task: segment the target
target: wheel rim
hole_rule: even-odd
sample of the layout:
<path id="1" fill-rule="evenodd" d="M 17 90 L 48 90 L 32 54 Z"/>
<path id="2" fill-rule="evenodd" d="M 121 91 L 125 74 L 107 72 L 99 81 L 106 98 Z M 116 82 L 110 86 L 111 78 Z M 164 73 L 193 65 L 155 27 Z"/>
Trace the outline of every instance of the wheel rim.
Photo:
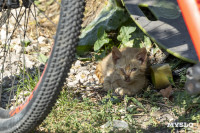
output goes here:
<path id="1" fill-rule="evenodd" d="M 52 1 L 39 0 L 34 2 L 27 8 L 25 8 L 22 3 L 17 9 L 3 9 L 0 15 L 0 33 L 1 37 L 0 46 L 0 98 L 0 107 L 8 111 L 11 110 L 10 115 L 12 116 L 20 111 L 23 107 L 27 105 L 29 100 L 33 97 L 33 91 L 37 89 L 37 85 L 44 69 L 50 53 L 52 45 L 54 41 L 52 36 L 55 35 L 57 25 L 59 16 L 59 11 L 57 12 L 51 13 L 50 10 L 59 10 L 60 6 L 60 2 Z"/>

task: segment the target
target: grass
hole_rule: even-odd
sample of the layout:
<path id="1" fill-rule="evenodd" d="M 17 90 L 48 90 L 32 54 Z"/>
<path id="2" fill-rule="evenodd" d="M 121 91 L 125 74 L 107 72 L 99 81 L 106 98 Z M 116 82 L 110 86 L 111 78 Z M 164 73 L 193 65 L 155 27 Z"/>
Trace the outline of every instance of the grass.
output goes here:
<path id="1" fill-rule="evenodd" d="M 94 102 L 94 100 L 90 98 L 81 98 L 77 96 L 72 92 L 74 91 L 65 87 L 61 93 L 60 97 L 52 111 L 46 119 L 34 132 L 47 132 L 56 133 L 73 132 L 71 133 L 80 132 L 109 132 L 109 129 L 103 129 L 100 127 L 108 121 L 119 120 L 123 120 L 128 123 L 130 128 L 130 132 L 137 132 L 164 131 L 168 130 L 169 131 L 174 132 L 179 128 L 167 128 L 166 123 L 170 123 L 168 121 L 164 122 L 160 122 L 156 119 L 156 115 L 155 115 L 158 111 L 170 113 L 174 113 L 177 118 L 177 121 L 183 122 L 194 123 L 199 123 L 200 117 L 200 100 L 200 96 L 192 96 L 188 95 L 185 91 L 181 90 L 177 90 L 173 95 L 173 100 L 171 101 L 167 99 L 162 97 L 157 91 L 152 89 L 146 90 L 140 94 L 133 97 L 122 97 L 112 96 L 111 93 L 106 93 L 103 95 L 101 100 Z M 146 115 L 147 119 L 145 122 L 138 122 Z M 192 130 L 189 128 L 184 128 L 185 132 Z M 150 128 L 144 128 L 145 126 Z"/>
<path id="2" fill-rule="evenodd" d="M 186 93 L 183 89 L 186 79 L 186 69 L 179 73 L 179 75 L 172 80 L 172 87 L 176 89 L 170 100 L 163 97 L 159 92 L 159 90 L 155 90 L 150 83 L 149 87 L 140 94 L 133 97 L 129 97 L 127 96 L 123 97 L 113 96 L 111 92 L 106 92 L 100 93 L 101 99 L 97 100 L 87 97 L 82 97 L 74 92 L 74 90 L 66 87 L 64 87 L 58 100 L 57 101 L 55 106 L 44 122 L 32 132 L 47 133 L 45 132 L 56 133 L 77 133 L 75 132 L 92 133 L 109 132 L 111 129 L 102 129 L 101 126 L 110 121 L 117 120 L 123 120 L 128 123 L 130 128 L 130 132 L 142 133 L 143 132 L 154 132 L 159 131 L 164 132 L 168 131 L 171 132 L 175 132 L 180 128 L 172 127 L 168 128 L 167 126 L 168 120 L 159 121 L 157 117 L 159 117 L 159 112 L 164 113 L 160 116 L 167 114 L 172 114 L 176 117 L 176 121 L 180 122 L 195 123 L 199 123 L 200 117 L 200 96 L 191 96 Z M 110 37 L 112 33 L 108 33 L 108 37 L 114 42 L 103 46 L 103 51 L 102 49 L 97 53 L 95 55 L 95 60 L 100 59 L 104 57 L 107 51 L 105 50 L 110 49 L 110 45 L 120 43 L 117 39 L 117 35 Z M 169 63 L 173 72 L 183 67 L 188 64 L 180 60 L 173 57 L 169 57 L 165 62 Z M 141 42 L 145 42 L 146 45 L 148 43 L 144 41 L 144 34 L 138 28 L 133 34 L 132 38 L 128 39 L 134 39 L 135 46 L 141 45 Z M 194 130 L 189 128 L 182 128 L 182 131 L 188 132 Z M 125 25 L 127 26 L 132 25 L 132 21 L 128 21 Z M 86 58 L 81 58 L 84 60 Z"/>
<path id="3" fill-rule="evenodd" d="M 41 132 L 60 133 L 73 132 L 71 133 L 82 132 L 86 133 L 89 132 L 93 133 L 104 132 L 108 132 L 112 129 L 102 129 L 101 126 L 110 121 L 117 120 L 123 120 L 128 123 L 130 128 L 130 132 L 142 133 L 143 132 L 154 132 L 159 131 L 164 132 L 168 131 L 171 132 L 175 132 L 181 128 L 173 127 L 167 127 L 167 125 L 170 121 L 166 119 L 166 120 L 161 121 L 157 118 L 165 115 L 174 114 L 176 122 L 199 123 L 200 117 L 200 96 L 191 96 L 186 93 L 183 88 L 186 80 L 186 67 L 184 70 L 184 66 L 191 65 L 176 58 L 170 56 L 164 61 L 170 65 L 173 72 L 183 68 L 183 71 L 179 72 L 177 76 L 170 82 L 175 91 L 171 99 L 167 99 L 162 96 L 159 92 L 159 90 L 155 90 L 150 82 L 149 87 L 140 94 L 133 97 L 123 97 L 113 96 L 111 92 L 107 93 L 108 92 L 99 93 L 102 99 L 97 100 L 87 97 L 83 97 L 73 92 L 76 92 L 72 89 L 70 89 L 65 86 L 62 91 L 60 96 L 55 106 L 52 111 L 43 123 L 32 132 Z M 105 49 L 99 54 L 101 55 L 96 54 L 94 55 L 96 60 L 105 56 Z M 191 131 L 194 129 L 186 128 L 181 129 L 185 132 Z M 162 114 L 158 115 L 160 111 Z"/>
<path id="4" fill-rule="evenodd" d="M 68 92 L 67 89 L 64 89 L 61 94 L 56 106 L 59 108 L 55 107 L 52 112 L 42 125 L 46 127 L 50 132 L 80 132 L 78 131 L 85 132 L 100 132 L 100 125 L 108 121 L 110 121 L 114 119 L 119 119 L 119 115 L 117 113 L 115 114 L 117 108 L 115 108 L 111 101 L 107 101 L 107 98 L 103 98 L 102 103 L 95 103 L 91 101 L 91 100 L 87 98 L 83 98 L 83 100 L 74 99 L 73 97 L 74 97 L 72 92 Z M 106 96 L 109 97 L 109 95 Z"/>
<path id="5" fill-rule="evenodd" d="M 31 69 L 20 69 L 20 73 L 19 74 L 12 77 L 12 82 L 9 84 L 13 85 L 9 88 L 4 89 L 4 90 L 9 96 L 9 98 L 7 102 L 7 108 L 10 108 L 12 106 L 16 107 L 17 106 L 21 104 L 22 104 L 27 97 L 29 97 L 30 93 L 32 92 L 39 80 L 39 68 L 33 68 Z M 17 82 L 17 84 L 14 83 Z M 12 100 L 13 99 L 15 100 Z"/>
<path id="6" fill-rule="evenodd" d="M 159 92 L 159 90 L 155 90 L 152 84 L 150 83 L 148 88 L 138 95 L 132 97 L 124 96 L 126 97 L 113 96 L 111 92 L 98 92 L 102 99 L 98 100 L 94 100 L 93 98 L 86 97 L 82 97 L 78 94 L 71 88 L 64 87 L 58 100 L 55 106 L 52 111 L 43 123 L 32 132 L 47 133 L 45 132 L 56 133 L 64 133 L 69 132 L 74 133 L 78 132 L 85 133 L 90 132 L 92 133 L 109 132 L 112 130 L 110 128 L 106 129 L 102 129 L 101 126 L 110 121 L 117 120 L 122 120 L 128 123 L 130 128 L 130 132 L 142 133 L 145 132 L 154 132 L 158 131 L 163 132 L 177 132 L 178 129 L 184 132 L 195 132 L 199 131 L 189 127 L 183 128 L 171 127 L 167 127 L 167 124 L 171 122 L 168 119 L 160 121 L 157 117 L 161 117 L 165 115 L 173 115 L 176 122 L 196 123 L 200 123 L 200 95 L 191 96 L 186 93 L 183 88 L 186 81 L 186 73 L 187 67 L 193 65 L 186 62 L 180 60 L 171 56 L 170 56 L 164 61 L 170 65 L 173 72 L 177 70 L 184 69 L 178 73 L 178 75 L 174 76 L 171 82 L 171 86 L 175 90 L 173 94 L 170 99 L 164 98 Z M 161 113 L 159 116 L 159 111 Z"/>

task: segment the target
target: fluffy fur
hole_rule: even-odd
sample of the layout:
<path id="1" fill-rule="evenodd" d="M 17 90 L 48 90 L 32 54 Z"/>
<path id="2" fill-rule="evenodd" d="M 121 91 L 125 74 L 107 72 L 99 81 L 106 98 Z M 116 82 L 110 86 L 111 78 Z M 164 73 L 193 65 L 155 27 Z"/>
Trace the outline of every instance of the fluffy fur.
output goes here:
<path id="1" fill-rule="evenodd" d="M 112 51 L 112 52 L 103 59 L 97 66 L 96 70 L 96 74 L 99 79 L 100 82 L 103 83 L 104 90 L 108 91 L 109 90 L 114 90 L 117 94 L 122 95 L 132 95 L 136 94 L 142 90 L 146 85 L 146 78 L 145 74 L 147 66 L 147 52 L 145 48 L 133 48 L 127 47 L 119 50 L 118 48 L 114 47 L 113 46 Z"/>

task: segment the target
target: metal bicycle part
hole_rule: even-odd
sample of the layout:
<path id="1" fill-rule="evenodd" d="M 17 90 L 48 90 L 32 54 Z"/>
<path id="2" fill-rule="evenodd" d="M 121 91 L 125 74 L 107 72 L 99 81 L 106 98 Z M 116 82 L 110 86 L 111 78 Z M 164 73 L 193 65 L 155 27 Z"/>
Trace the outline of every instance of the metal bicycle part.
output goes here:
<path id="1" fill-rule="evenodd" d="M 185 88 L 188 93 L 192 95 L 199 94 L 200 94 L 200 63 L 197 64 L 192 67 L 188 68 L 186 76 L 187 78 L 185 85 Z"/>

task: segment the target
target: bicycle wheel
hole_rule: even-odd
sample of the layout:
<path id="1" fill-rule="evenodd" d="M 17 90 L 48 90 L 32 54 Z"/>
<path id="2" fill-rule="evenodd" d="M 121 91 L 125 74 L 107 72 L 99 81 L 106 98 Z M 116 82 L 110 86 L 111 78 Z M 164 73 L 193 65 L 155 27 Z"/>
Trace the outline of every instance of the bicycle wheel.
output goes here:
<path id="1" fill-rule="evenodd" d="M 0 42 L 0 104 L 1 102 L 0 115 L 0 133 L 17 132 L 15 133 L 28 132 L 41 123 L 51 110 L 52 107 L 55 103 L 62 86 L 63 85 L 74 58 L 75 54 L 75 50 L 80 32 L 84 8 L 84 0 L 64 0 L 60 1 L 50 0 L 49 1 L 45 0 L 22 0 L 24 1 L 11 0 L 13 5 L 9 5 L 5 2 L 0 4 L 1 11 L 0 16 L 1 41 Z M 56 32 L 54 39 L 52 37 L 55 33 Z M 43 49 L 48 48 L 50 49 Z"/>

